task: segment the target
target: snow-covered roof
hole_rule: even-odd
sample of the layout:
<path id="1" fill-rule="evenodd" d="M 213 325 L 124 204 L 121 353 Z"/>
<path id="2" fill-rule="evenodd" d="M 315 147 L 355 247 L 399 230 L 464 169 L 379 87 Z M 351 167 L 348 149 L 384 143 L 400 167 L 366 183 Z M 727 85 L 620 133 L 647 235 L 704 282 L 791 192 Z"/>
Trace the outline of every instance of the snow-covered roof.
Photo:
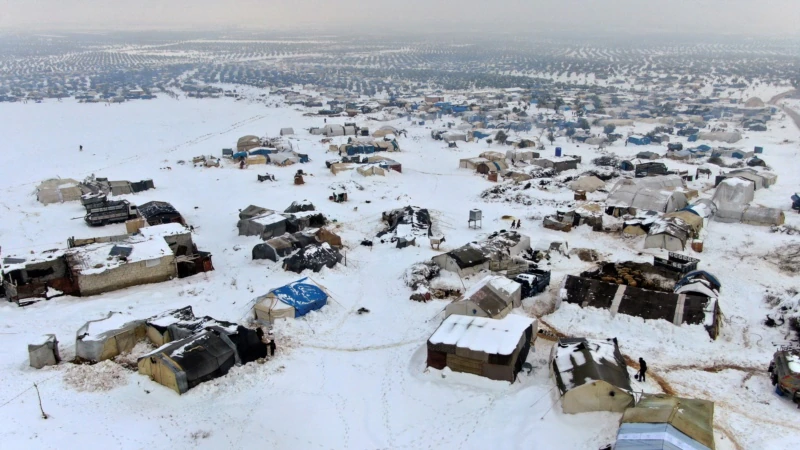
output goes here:
<path id="1" fill-rule="evenodd" d="M 605 381 L 610 384 L 626 390 L 631 390 L 630 383 L 625 364 L 622 358 L 615 340 L 607 339 L 561 338 L 554 349 L 554 358 L 556 373 L 563 386 L 559 386 L 563 393 L 576 387 L 596 381 Z"/>
<path id="2" fill-rule="evenodd" d="M 39 263 L 52 261 L 63 256 L 65 254 L 65 250 L 61 249 L 53 249 L 39 252 L 20 253 L 11 255 L 4 255 L 2 261 L 2 270 L 0 273 L 8 273 L 17 270 L 23 269 L 29 265 Z"/>
<path id="3" fill-rule="evenodd" d="M 454 345 L 461 348 L 467 348 L 474 351 L 490 354 L 509 355 L 514 352 L 521 337 L 527 328 L 534 324 L 535 319 L 527 317 L 511 314 L 502 319 L 495 319 L 465 316 L 455 314 L 446 318 L 429 339 L 430 344 L 439 344 Z"/>
<path id="4" fill-rule="evenodd" d="M 279 223 L 286 220 L 286 217 L 275 212 L 270 212 L 270 213 L 253 218 L 252 221 L 261 225 L 270 225 L 274 224 Z"/>
<path id="5" fill-rule="evenodd" d="M 144 238 L 148 239 L 158 237 L 163 237 L 176 235 L 189 233 L 189 229 L 180 223 L 170 223 L 166 224 L 162 224 L 140 228 L 139 232 Z"/>
<path id="6" fill-rule="evenodd" d="M 133 235 L 124 241 L 92 244 L 71 249 L 67 252 L 81 265 L 80 275 L 88 275 L 97 274 L 120 266 L 127 263 L 155 260 L 167 255 L 171 255 L 172 251 L 166 241 L 161 237 L 146 238 L 142 236 Z M 110 255 L 113 247 L 122 248 L 127 248 L 132 251 L 124 257 Z"/>

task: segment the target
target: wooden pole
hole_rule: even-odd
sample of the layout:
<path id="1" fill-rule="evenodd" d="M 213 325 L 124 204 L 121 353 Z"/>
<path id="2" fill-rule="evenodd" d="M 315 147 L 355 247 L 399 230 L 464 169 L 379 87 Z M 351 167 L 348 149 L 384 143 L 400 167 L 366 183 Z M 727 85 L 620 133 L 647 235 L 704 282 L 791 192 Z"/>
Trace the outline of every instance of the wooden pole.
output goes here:
<path id="1" fill-rule="evenodd" d="M 34 383 L 34 386 L 36 390 L 39 404 L 41 413 L 42 413 L 42 418 L 44 419 L 48 419 L 48 415 L 43 411 L 42 403 L 40 393 L 38 389 L 38 387 L 36 383 Z"/>

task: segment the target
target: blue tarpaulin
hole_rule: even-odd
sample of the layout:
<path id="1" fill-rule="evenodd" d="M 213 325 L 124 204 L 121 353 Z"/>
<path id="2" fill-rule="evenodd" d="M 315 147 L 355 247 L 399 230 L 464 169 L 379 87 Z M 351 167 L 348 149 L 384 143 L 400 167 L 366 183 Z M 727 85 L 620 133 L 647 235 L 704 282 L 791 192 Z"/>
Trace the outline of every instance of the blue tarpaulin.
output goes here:
<path id="1" fill-rule="evenodd" d="M 306 278 L 301 279 L 271 291 L 279 300 L 295 309 L 295 317 L 300 317 L 305 315 L 309 312 L 322 308 L 327 302 L 328 295 L 324 290 Z"/>

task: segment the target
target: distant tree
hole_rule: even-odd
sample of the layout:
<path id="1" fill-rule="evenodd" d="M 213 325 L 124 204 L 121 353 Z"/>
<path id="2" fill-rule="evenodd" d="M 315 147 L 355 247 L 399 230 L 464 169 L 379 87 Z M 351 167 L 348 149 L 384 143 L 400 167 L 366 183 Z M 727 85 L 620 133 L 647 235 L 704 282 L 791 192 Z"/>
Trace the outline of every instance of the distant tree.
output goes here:
<path id="1" fill-rule="evenodd" d="M 566 136 L 568 137 L 572 137 L 576 132 L 576 128 L 573 126 L 568 126 L 566 130 Z"/>
<path id="2" fill-rule="evenodd" d="M 555 101 L 554 100 L 553 109 L 557 112 L 564 104 L 564 102 L 562 98 L 561 97 L 557 97 Z"/>
<path id="3" fill-rule="evenodd" d="M 487 138 L 486 141 L 489 146 L 493 143 L 493 140 L 489 138 Z"/>
<path id="4" fill-rule="evenodd" d="M 587 119 L 583 118 L 580 118 L 577 123 L 577 127 L 582 129 L 585 130 L 590 130 L 591 127 Z"/>
<path id="5" fill-rule="evenodd" d="M 604 126 L 603 130 L 604 134 L 608 135 L 614 133 L 616 129 L 616 126 L 612 124 L 610 124 L 605 126 Z"/>
<path id="6" fill-rule="evenodd" d="M 495 136 L 495 140 L 499 143 L 504 145 L 508 137 L 504 130 L 499 130 Z"/>

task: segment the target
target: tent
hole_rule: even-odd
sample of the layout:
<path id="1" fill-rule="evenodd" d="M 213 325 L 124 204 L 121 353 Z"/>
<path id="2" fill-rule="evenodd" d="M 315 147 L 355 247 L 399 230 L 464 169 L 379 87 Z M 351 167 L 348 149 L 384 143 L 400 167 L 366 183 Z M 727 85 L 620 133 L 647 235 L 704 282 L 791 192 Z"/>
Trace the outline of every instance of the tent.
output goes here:
<path id="1" fill-rule="evenodd" d="M 719 141 L 731 144 L 738 142 L 742 139 L 741 133 L 737 132 L 726 132 L 719 131 L 715 132 L 702 132 L 698 133 L 698 139 L 700 140 Z"/>
<path id="2" fill-rule="evenodd" d="M 454 314 L 447 317 L 427 341 L 427 366 L 441 370 L 448 366 L 453 371 L 469 373 L 495 380 L 507 381 L 513 383 L 526 360 L 532 343 L 538 331 L 538 322 L 532 318 L 516 315 L 508 315 L 502 319 L 468 316 Z"/>
<path id="3" fill-rule="evenodd" d="M 597 411 L 623 412 L 627 408 L 635 405 L 626 364 L 619 349 L 617 339 L 560 338 L 551 353 L 551 367 L 561 398 L 563 412 L 571 414 L 584 412 Z"/>
<path id="4" fill-rule="evenodd" d="M 230 333 L 234 333 L 237 327 L 234 323 L 219 321 L 209 316 L 195 317 L 191 306 L 187 306 L 182 308 L 166 311 L 150 318 L 145 321 L 147 338 L 157 347 L 173 341 L 184 339 L 199 333 L 210 327 L 217 327 L 226 329 Z"/>
<path id="5" fill-rule="evenodd" d="M 247 135 L 238 139 L 237 144 L 237 153 L 242 152 L 246 152 L 254 148 L 261 146 L 261 139 L 254 135 Z"/>
<path id="6" fill-rule="evenodd" d="M 300 202 L 295 201 L 283 212 L 288 213 L 293 213 L 311 211 L 315 211 L 315 206 L 309 200 L 304 200 Z"/>
<path id="7" fill-rule="evenodd" d="M 445 311 L 445 316 L 456 314 L 468 316 L 486 317 L 496 319 L 503 319 L 513 308 L 521 305 L 521 284 L 502 276 L 496 276 L 488 275 L 469 289 L 457 300 L 446 306 Z"/>
<path id="8" fill-rule="evenodd" d="M 325 227 L 320 227 L 316 233 L 315 236 L 318 241 L 322 243 L 326 243 L 332 247 L 332 248 L 339 249 L 343 248 L 343 243 L 341 237 L 331 230 Z"/>
<path id="9" fill-rule="evenodd" d="M 250 236 L 258 236 L 265 240 L 275 236 L 283 235 L 287 230 L 286 224 L 287 218 L 273 211 L 268 212 L 248 219 L 240 219 L 237 224 L 239 235 Z"/>
<path id="10" fill-rule="evenodd" d="M 299 252 L 284 260 L 283 267 L 286 270 L 300 273 L 304 270 L 309 269 L 315 272 L 319 272 L 323 267 L 332 268 L 343 259 L 341 254 L 327 243 L 321 243 L 323 244 L 307 246 Z"/>
<path id="11" fill-rule="evenodd" d="M 582 190 L 588 192 L 594 192 L 605 187 L 605 182 L 601 180 L 595 176 L 585 176 L 573 181 L 569 184 L 569 188 L 574 191 L 577 190 Z"/>
<path id="12" fill-rule="evenodd" d="M 475 157 L 471 158 L 459 159 L 459 168 L 464 168 L 469 169 L 476 170 L 480 164 L 489 162 L 487 159 L 479 157 Z"/>
<path id="13" fill-rule="evenodd" d="M 703 217 L 694 212 L 687 211 L 685 207 L 683 210 L 678 211 L 671 213 L 666 214 L 663 216 L 665 219 L 674 218 L 678 218 L 691 228 L 691 232 L 692 237 L 698 237 L 701 230 L 703 226 Z"/>
<path id="14" fill-rule="evenodd" d="M 320 309 L 327 303 L 328 295 L 324 288 L 308 278 L 303 278 L 286 285 L 272 290 L 265 295 L 257 298 L 255 302 L 254 312 L 256 319 L 271 322 L 278 318 L 294 318 L 304 316 L 309 312 Z"/>
<path id="15" fill-rule="evenodd" d="M 201 383 L 224 375 L 239 361 L 236 346 L 226 334 L 215 330 L 209 330 L 165 345 L 142 357 L 138 361 L 138 373 L 148 376 L 156 382 L 176 391 L 178 394 L 182 394 Z"/>
<path id="16" fill-rule="evenodd" d="M 76 345 L 75 352 L 77 357 L 93 362 L 97 362 L 112 358 L 122 353 L 130 351 L 146 334 L 145 321 L 133 319 L 129 315 L 111 311 L 105 318 L 89 321 L 76 332 Z"/>
<path id="17" fill-rule="evenodd" d="M 685 248 L 686 242 L 692 234 L 691 226 L 679 217 L 664 217 L 653 222 L 649 230 L 645 239 L 644 248 L 662 248 L 671 251 L 681 251 Z"/>
<path id="18" fill-rule="evenodd" d="M 281 128 L 280 132 L 280 136 L 285 136 L 294 135 L 294 131 L 293 128 Z"/>
<path id="19" fill-rule="evenodd" d="M 363 176 L 369 176 L 376 175 L 385 176 L 386 171 L 377 164 L 365 164 L 367 165 L 362 165 L 357 168 L 357 172 Z"/>
<path id="20" fill-rule="evenodd" d="M 79 182 L 73 179 L 66 178 L 64 179 L 59 178 L 55 179 L 49 179 L 42 182 L 37 188 L 36 192 L 38 201 L 44 204 L 61 203 L 68 201 L 76 201 L 80 200 L 83 193 Z"/>
<path id="21" fill-rule="evenodd" d="M 43 339 L 35 344 L 28 344 L 29 361 L 29 365 L 37 369 L 40 369 L 44 367 L 58 364 L 61 360 L 58 348 L 58 342 L 54 334 L 45 334 Z"/>
<path id="22" fill-rule="evenodd" d="M 252 251 L 252 258 L 255 260 L 267 259 L 276 262 L 281 258 L 291 255 L 294 250 L 294 247 L 291 241 L 281 236 L 267 240 L 266 242 L 255 245 Z"/>
<path id="23" fill-rule="evenodd" d="M 643 394 L 636 407 L 630 408 L 624 412 L 614 448 L 618 450 L 650 450 L 654 449 L 677 450 L 711 450 L 715 448 L 713 423 L 714 403 L 706 400 L 673 397 L 663 394 Z"/>
<path id="24" fill-rule="evenodd" d="M 616 184 L 614 189 L 607 199 L 607 206 L 620 209 L 628 209 L 656 211 L 663 213 L 673 212 L 683 208 L 688 204 L 686 196 L 683 192 L 660 190 L 640 186 L 630 180 L 622 180 Z"/>
<path id="25" fill-rule="evenodd" d="M 249 206 L 245 208 L 239 212 L 239 219 L 251 219 L 255 217 L 259 216 L 271 211 L 271 210 L 261 207 L 253 205 L 249 205 Z"/>

